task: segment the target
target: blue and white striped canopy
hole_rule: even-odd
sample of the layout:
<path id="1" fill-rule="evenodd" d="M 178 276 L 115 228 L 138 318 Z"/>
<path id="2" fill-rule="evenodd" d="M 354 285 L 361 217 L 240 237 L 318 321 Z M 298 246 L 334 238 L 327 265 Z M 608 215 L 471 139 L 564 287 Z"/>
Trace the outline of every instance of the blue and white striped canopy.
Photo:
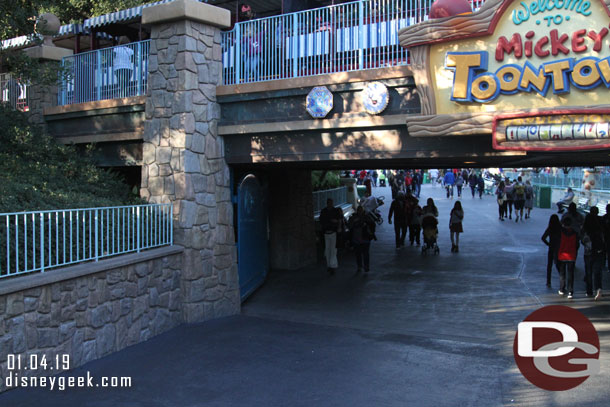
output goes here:
<path id="1" fill-rule="evenodd" d="M 146 4 L 128 9 L 115 12 L 91 18 L 84 21 L 83 26 L 86 29 L 104 26 L 105 25 L 136 20 L 141 17 L 143 9 L 149 7 L 159 4 L 167 3 L 174 0 L 162 0 L 147 4 Z"/>

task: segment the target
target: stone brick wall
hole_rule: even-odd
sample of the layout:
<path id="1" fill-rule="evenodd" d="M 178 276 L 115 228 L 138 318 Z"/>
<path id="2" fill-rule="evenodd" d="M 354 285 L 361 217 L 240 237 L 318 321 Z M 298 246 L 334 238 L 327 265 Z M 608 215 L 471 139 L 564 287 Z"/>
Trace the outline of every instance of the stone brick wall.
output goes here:
<path id="1" fill-rule="evenodd" d="M 274 269 L 297 269 L 315 263 L 317 258 L 315 232 L 315 224 L 313 214 L 313 193 L 311 179 L 311 172 L 307 170 L 286 170 L 275 172 L 270 175 L 270 206 L 269 210 L 270 234 L 270 266 Z"/>
<path id="2" fill-rule="evenodd" d="M 184 320 L 192 322 L 239 313 L 240 307 L 229 168 L 225 162 L 223 138 L 218 135 L 217 124 L 220 117 L 220 107 L 216 99 L 216 87 L 221 81 L 221 41 L 220 29 L 190 20 L 153 25 L 152 29 L 144 138 L 141 195 L 151 202 L 173 202 L 176 216 L 174 241 L 185 247 L 185 266 L 181 282 L 184 293 Z"/>
<path id="3" fill-rule="evenodd" d="M 4 391 L 4 379 L 7 375 L 7 354 L 17 354 L 28 355 L 33 353 L 46 354 L 48 360 L 54 360 L 56 355 L 69 354 L 71 369 L 93 360 L 146 340 L 179 325 L 182 321 L 181 281 L 182 253 L 178 253 L 42 286 L 0 295 L 0 391 Z M 29 371 L 20 372 L 25 375 L 51 376 L 57 372 Z M 61 272 L 52 270 L 48 274 Z M 38 277 L 33 275 L 22 278 Z"/>
<path id="4" fill-rule="evenodd" d="M 43 113 L 44 108 L 58 105 L 57 104 L 58 92 L 58 87 L 55 85 L 44 85 L 33 83 L 28 88 L 29 119 L 31 123 L 42 126 L 46 131 L 46 124 Z M 47 61 L 46 64 L 58 64 L 54 61 Z"/>

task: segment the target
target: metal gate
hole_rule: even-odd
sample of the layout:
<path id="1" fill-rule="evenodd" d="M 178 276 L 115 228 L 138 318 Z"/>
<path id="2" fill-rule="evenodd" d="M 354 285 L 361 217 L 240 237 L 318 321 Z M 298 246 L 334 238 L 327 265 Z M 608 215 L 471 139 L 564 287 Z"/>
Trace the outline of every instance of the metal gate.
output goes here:
<path id="1" fill-rule="evenodd" d="M 266 277 L 268 269 L 268 259 L 267 204 L 265 194 L 257 177 L 250 173 L 241 181 L 238 191 L 238 265 L 241 301 L 243 301 L 263 283 Z"/>

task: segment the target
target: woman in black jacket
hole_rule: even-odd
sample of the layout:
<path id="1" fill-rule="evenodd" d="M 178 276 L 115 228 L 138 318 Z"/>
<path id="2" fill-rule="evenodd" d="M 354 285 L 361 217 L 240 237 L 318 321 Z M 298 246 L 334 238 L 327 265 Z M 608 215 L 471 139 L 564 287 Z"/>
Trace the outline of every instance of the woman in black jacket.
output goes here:
<path id="1" fill-rule="evenodd" d="M 548 226 L 541 238 L 544 243 L 548 246 L 547 269 L 547 287 L 551 287 L 551 272 L 554 263 L 559 273 L 559 267 L 557 263 L 557 257 L 561 239 L 561 224 L 559 218 L 555 213 L 550 217 Z"/>

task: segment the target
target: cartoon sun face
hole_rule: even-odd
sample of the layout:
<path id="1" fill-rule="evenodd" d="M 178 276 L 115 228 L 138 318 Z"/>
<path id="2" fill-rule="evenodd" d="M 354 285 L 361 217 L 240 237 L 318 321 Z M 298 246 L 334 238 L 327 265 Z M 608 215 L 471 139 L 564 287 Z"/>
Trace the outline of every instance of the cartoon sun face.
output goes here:
<path id="1" fill-rule="evenodd" d="M 373 82 L 368 84 L 363 91 L 363 104 L 367 112 L 371 114 L 378 114 L 382 112 L 387 107 L 389 100 L 389 96 L 388 91 L 385 85 L 379 82 Z"/>

